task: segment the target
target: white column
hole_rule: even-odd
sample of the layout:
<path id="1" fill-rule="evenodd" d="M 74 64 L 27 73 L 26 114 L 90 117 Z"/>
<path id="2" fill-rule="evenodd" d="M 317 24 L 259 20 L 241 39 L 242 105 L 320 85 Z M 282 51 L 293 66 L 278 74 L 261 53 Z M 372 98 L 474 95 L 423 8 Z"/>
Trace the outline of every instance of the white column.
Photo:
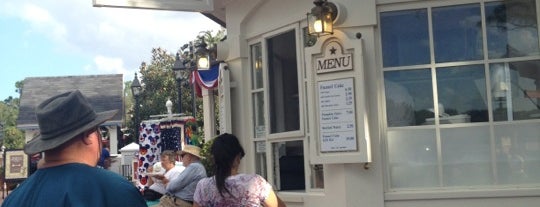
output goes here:
<path id="1" fill-rule="evenodd" d="M 109 131 L 109 142 L 110 154 L 118 154 L 118 149 L 117 151 L 118 145 L 118 139 L 119 134 L 117 132 L 117 127 L 119 126 L 114 125 L 113 126 L 109 126 L 107 127 Z"/>
<path id="2" fill-rule="evenodd" d="M 202 87 L 203 110 L 204 128 L 204 133 L 205 141 L 208 141 L 216 135 L 215 110 L 214 104 L 215 105 L 214 93 L 213 89 L 209 90 Z"/>

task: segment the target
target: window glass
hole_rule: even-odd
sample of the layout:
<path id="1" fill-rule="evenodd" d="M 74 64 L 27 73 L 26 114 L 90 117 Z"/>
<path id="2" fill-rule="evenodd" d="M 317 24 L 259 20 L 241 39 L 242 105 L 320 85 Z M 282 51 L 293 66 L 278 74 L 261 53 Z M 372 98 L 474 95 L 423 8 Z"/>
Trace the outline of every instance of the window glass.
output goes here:
<path id="1" fill-rule="evenodd" d="M 251 48 L 251 63 L 252 89 L 259 89 L 263 87 L 263 83 L 262 79 L 263 75 L 262 70 L 262 63 L 263 65 L 262 58 L 262 50 L 261 45 L 259 42 L 258 44 L 252 45 Z"/>
<path id="2" fill-rule="evenodd" d="M 470 60 L 478 60 L 483 58 L 482 45 L 482 24 L 479 4 L 472 4 L 468 5 L 464 5 L 433 8 L 432 12 L 433 20 L 433 31 L 435 58 L 435 62 L 463 61 Z"/>
<path id="3" fill-rule="evenodd" d="M 386 12 L 380 13 L 382 43 L 383 63 L 384 67 L 406 66 L 407 65 L 426 64 L 430 63 L 429 35 L 428 30 L 427 9 L 416 9 L 418 10 L 413 10 Z"/>
<path id="4" fill-rule="evenodd" d="M 463 123 L 470 122 L 484 122 L 488 120 L 486 94 L 484 65 L 468 65 L 466 66 L 439 68 L 437 70 L 437 83 L 439 119 L 441 124 Z"/>
<path id="5" fill-rule="evenodd" d="M 540 118 L 540 106 L 539 102 L 540 96 L 540 61 L 519 61 L 521 62 L 500 63 L 490 64 L 491 91 L 492 95 L 493 115 L 495 121 L 506 121 L 517 120 L 536 119 Z"/>
<path id="6" fill-rule="evenodd" d="M 254 137 L 257 138 L 261 138 L 265 136 L 266 132 L 265 120 L 264 111 L 264 93 L 262 91 L 258 92 L 252 93 L 253 113 L 253 121 Z"/>
<path id="7" fill-rule="evenodd" d="M 268 63 L 269 90 L 270 122 L 271 133 L 276 133 L 299 130 L 300 126 L 299 115 L 299 101 L 297 57 L 295 48 L 296 42 L 295 31 L 293 30 L 267 39 Z"/>
<path id="8" fill-rule="evenodd" d="M 435 130 L 431 129 L 424 129 L 416 130 L 410 130 L 388 131 L 388 147 L 391 187 L 394 188 L 431 187 L 439 186 L 437 156 L 437 146 L 435 136 Z"/>
<path id="9" fill-rule="evenodd" d="M 386 141 L 389 185 L 391 189 L 412 190 L 430 188 L 449 189 L 499 185 L 512 185 L 516 187 L 538 185 L 540 180 L 540 154 L 540 65 L 536 2 L 532 0 L 517 1 L 489 1 L 476 4 L 434 6 L 427 2 L 419 4 L 426 7 L 411 10 L 410 4 L 404 5 L 409 10 L 380 12 L 381 41 L 387 122 Z M 409 30 L 404 28 L 413 17 L 421 20 Z M 427 56 L 428 47 L 432 50 L 433 57 Z M 405 53 L 401 51 L 405 46 L 401 44 L 409 45 Z M 420 56 L 428 60 L 417 61 Z M 481 5 L 485 6 L 485 10 L 481 11 Z M 488 52 L 483 53 L 484 45 Z"/>
<path id="10" fill-rule="evenodd" d="M 300 139 L 297 141 L 292 141 L 278 142 L 272 143 L 272 147 L 274 167 L 274 184 L 278 190 L 305 190 L 304 156 L 303 143 Z"/>
<path id="11" fill-rule="evenodd" d="M 470 127 L 441 129 L 441 146 L 442 156 L 443 186 L 470 186 L 487 185 L 492 184 L 491 155 L 489 126 L 482 126 L 480 127 Z"/>
<path id="12" fill-rule="evenodd" d="M 538 123 L 529 123 L 527 124 L 515 124 L 498 126 L 494 128 L 496 141 L 496 177 L 497 183 L 502 185 L 509 184 L 517 184 L 540 183 L 540 155 L 540 140 L 538 137 L 540 133 L 540 128 Z"/>
<path id="13" fill-rule="evenodd" d="M 389 71 L 384 73 L 384 80 L 386 97 L 387 119 L 388 125 L 389 127 L 410 126 L 426 124 L 426 118 L 434 118 L 433 107 L 433 94 L 431 73 L 429 69 L 419 69 L 415 70 Z"/>
<path id="14" fill-rule="evenodd" d="M 520 1 L 510 1 L 490 2 L 485 4 L 486 22 L 486 27 L 489 56 L 490 59 L 496 58 L 517 57 L 536 55 L 540 54 L 538 35 L 538 31 L 535 0 L 522 0 Z"/>
<path id="15" fill-rule="evenodd" d="M 267 169 L 266 165 L 267 161 L 266 156 L 266 142 L 262 141 L 258 142 L 255 142 L 255 166 L 256 174 L 260 175 L 266 179 L 268 179 L 267 174 Z"/>

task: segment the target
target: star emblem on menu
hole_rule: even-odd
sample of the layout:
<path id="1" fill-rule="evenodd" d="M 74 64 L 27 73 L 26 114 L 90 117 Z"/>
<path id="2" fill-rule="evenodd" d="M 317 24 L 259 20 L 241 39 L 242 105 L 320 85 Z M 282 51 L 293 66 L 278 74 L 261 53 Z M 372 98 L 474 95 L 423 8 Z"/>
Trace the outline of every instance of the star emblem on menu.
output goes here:
<path id="1" fill-rule="evenodd" d="M 335 47 L 332 47 L 330 50 L 331 55 L 335 55 L 336 49 Z"/>

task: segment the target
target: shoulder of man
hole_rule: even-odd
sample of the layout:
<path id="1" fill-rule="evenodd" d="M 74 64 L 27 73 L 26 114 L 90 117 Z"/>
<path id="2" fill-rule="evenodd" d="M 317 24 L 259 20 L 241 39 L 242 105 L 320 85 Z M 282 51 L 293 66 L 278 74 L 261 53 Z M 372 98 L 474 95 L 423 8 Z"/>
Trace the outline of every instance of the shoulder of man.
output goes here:
<path id="1" fill-rule="evenodd" d="M 200 162 L 193 162 L 195 163 L 191 163 L 188 167 L 193 166 L 195 168 L 201 168 L 205 169 L 203 164 Z"/>

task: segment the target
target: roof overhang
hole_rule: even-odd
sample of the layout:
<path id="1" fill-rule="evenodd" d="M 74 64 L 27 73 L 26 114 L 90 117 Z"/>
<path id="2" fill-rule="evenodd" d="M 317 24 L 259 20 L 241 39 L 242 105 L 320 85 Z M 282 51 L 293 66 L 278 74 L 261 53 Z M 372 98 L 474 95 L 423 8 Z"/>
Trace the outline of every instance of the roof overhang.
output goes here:
<path id="1" fill-rule="evenodd" d="M 93 7 L 108 7 L 119 8 L 142 9 L 164 10 L 175 11 L 197 12 L 201 13 L 213 21 L 219 24 L 223 27 L 225 27 L 225 14 L 223 6 L 224 0 L 93 0 Z"/>
<path id="2" fill-rule="evenodd" d="M 25 124 L 23 125 L 17 125 L 17 128 L 24 131 L 27 130 L 32 130 L 39 129 L 39 125 L 37 124 Z M 99 125 L 101 126 L 122 126 L 122 120 L 110 120 L 105 122 L 101 124 Z"/>

